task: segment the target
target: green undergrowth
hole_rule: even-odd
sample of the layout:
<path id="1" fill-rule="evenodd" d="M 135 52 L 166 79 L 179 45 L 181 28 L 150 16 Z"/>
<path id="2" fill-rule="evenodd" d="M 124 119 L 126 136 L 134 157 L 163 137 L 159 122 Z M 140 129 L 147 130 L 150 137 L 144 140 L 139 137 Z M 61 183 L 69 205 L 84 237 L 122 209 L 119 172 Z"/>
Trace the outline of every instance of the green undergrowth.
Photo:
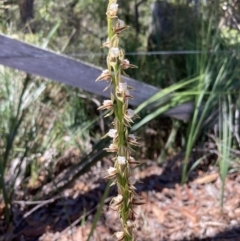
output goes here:
<path id="1" fill-rule="evenodd" d="M 0 149 L 0 188 L 3 192 L 3 196 L 6 207 L 6 218 L 9 221 L 11 215 L 10 210 L 11 201 L 14 196 L 14 192 L 20 188 L 24 189 L 27 187 L 42 189 L 38 185 L 40 175 L 44 178 L 43 183 L 44 183 L 54 178 L 54 171 L 56 167 L 58 157 L 62 156 L 66 151 L 71 150 L 76 153 L 79 159 L 92 152 L 93 143 L 100 139 L 101 130 L 93 130 L 102 117 L 97 116 L 94 112 L 89 111 L 89 107 L 96 108 L 95 98 L 79 90 L 57 84 L 16 71 L 1 67 L 0 72 L 0 81 L 1 85 L 0 96 L 1 101 L 0 118 L 0 128 L 1 132 Z"/>

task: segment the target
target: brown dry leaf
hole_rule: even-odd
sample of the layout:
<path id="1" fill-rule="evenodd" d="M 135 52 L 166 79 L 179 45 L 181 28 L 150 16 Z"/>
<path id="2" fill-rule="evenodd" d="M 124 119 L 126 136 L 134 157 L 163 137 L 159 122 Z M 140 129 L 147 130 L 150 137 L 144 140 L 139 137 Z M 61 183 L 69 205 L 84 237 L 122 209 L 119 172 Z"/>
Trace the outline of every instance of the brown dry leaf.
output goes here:
<path id="1" fill-rule="evenodd" d="M 180 185 L 178 183 L 175 185 L 176 191 L 176 196 L 179 201 L 182 200 L 182 195 Z"/>
<path id="2" fill-rule="evenodd" d="M 219 174 L 218 173 L 214 173 L 203 177 L 198 178 L 193 182 L 196 184 L 204 184 L 209 183 L 214 181 L 218 178 Z"/>
<path id="3" fill-rule="evenodd" d="M 153 212 L 153 213 L 157 218 L 159 222 L 159 223 L 163 224 L 165 220 L 165 212 L 160 208 L 156 205 L 152 204 L 151 203 L 151 208 Z"/>
<path id="4" fill-rule="evenodd" d="M 4 214 L 5 205 L 4 202 L 0 200 L 0 218 L 2 218 L 3 220 Z"/>
<path id="5" fill-rule="evenodd" d="M 238 208 L 240 200 L 238 199 L 240 198 L 236 196 L 230 199 L 225 202 L 224 209 L 229 212 L 229 211 L 234 210 L 237 208 Z"/>
<path id="6" fill-rule="evenodd" d="M 240 208 L 238 208 L 234 210 L 234 213 L 239 216 L 240 216 Z"/>
<path id="7" fill-rule="evenodd" d="M 42 225 L 44 226 L 36 227 L 31 227 L 29 226 L 26 228 L 21 232 L 24 236 L 28 236 L 33 237 L 38 236 L 43 234 L 51 229 L 49 225 Z"/>
<path id="8" fill-rule="evenodd" d="M 180 208 L 180 210 L 184 216 L 185 216 L 190 219 L 193 223 L 193 224 L 197 224 L 198 220 L 197 216 L 187 209 L 185 208 Z"/>
<path id="9" fill-rule="evenodd" d="M 84 238 L 85 237 L 87 237 L 89 232 L 89 229 L 85 227 L 78 227 L 78 228 L 74 235 L 74 241 L 76 240 L 77 241 L 77 240 L 80 241 L 85 241 Z"/>
<path id="10" fill-rule="evenodd" d="M 73 187 L 74 191 L 89 191 L 85 189 L 87 189 L 87 188 L 85 183 L 81 182 L 76 182 Z"/>
<path id="11" fill-rule="evenodd" d="M 196 198 L 192 195 L 190 190 L 188 186 L 186 185 L 184 185 L 184 188 L 188 197 L 188 200 L 191 201 L 195 199 Z"/>

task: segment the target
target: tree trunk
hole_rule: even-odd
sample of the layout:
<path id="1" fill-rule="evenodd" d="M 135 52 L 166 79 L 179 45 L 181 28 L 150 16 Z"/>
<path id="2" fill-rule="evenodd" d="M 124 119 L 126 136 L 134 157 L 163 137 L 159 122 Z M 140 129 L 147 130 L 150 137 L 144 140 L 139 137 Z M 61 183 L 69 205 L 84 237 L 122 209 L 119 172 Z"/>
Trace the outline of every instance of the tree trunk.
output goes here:
<path id="1" fill-rule="evenodd" d="M 34 15 L 34 10 L 33 6 L 34 4 L 34 0 L 18 0 L 19 9 L 20 9 L 21 22 L 24 24 L 28 21 L 32 19 L 33 19 Z"/>

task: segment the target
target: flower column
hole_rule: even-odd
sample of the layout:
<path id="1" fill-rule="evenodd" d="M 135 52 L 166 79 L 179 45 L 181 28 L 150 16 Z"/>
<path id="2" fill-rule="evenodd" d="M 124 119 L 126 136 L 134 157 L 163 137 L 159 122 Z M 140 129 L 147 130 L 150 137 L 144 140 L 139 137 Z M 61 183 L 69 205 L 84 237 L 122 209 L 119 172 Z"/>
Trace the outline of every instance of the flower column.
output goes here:
<path id="1" fill-rule="evenodd" d="M 107 171 L 106 178 L 113 180 L 113 184 L 116 184 L 118 189 L 118 195 L 111 200 L 110 207 L 119 213 L 122 225 L 122 230 L 115 233 L 117 240 L 135 241 L 134 228 L 135 215 L 133 209 L 133 205 L 140 205 L 144 203 L 140 196 L 135 191 L 134 185 L 136 181 L 131 172 L 131 166 L 133 165 L 140 164 L 130 154 L 134 151 L 131 146 L 138 146 L 137 137 L 134 135 L 128 133 L 128 129 L 133 121 L 133 119 L 138 117 L 133 110 L 128 108 L 128 100 L 134 97 L 129 93 L 133 88 L 123 81 L 121 75 L 126 75 L 123 70 L 130 68 L 136 68 L 136 66 L 129 63 L 129 61 L 125 58 L 123 49 L 119 48 L 119 39 L 122 33 L 127 27 L 124 22 L 117 17 L 118 7 L 117 0 L 110 0 L 107 8 L 108 32 L 108 39 L 102 46 L 109 48 L 107 59 L 107 69 L 103 71 L 96 81 L 106 81 L 110 82 L 106 89 L 111 87 L 111 99 L 104 101 L 102 106 L 99 107 L 100 110 L 110 110 L 106 116 L 114 114 L 115 118 L 113 123 L 113 127 L 104 137 L 110 136 L 113 140 L 109 147 L 105 149 L 106 151 L 116 153 L 116 155 L 113 159 L 115 162 L 114 167 L 110 167 Z"/>

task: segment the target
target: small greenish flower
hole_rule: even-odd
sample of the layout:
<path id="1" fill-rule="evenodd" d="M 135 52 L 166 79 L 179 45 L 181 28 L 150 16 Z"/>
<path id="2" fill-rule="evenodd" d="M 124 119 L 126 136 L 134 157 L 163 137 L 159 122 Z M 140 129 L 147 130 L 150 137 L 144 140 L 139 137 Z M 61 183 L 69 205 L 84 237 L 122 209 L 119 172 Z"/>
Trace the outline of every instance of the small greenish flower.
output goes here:
<path id="1" fill-rule="evenodd" d="M 115 167 L 110 167 L 107 171 L 106 170 L 107 174 L 104 178 L 106 179 L 110 179 L 115 178 L 118 172 L 116 168 Z"/>
<path id="2" fill-rule="evenodd" d="M 128 181 L 130 185 L 134 185 L 135 184 L 137 180 L 132 176 L 130 176 L 128 180 Z"/>
<path id="3" fill-rule="evenodd" d="M 111 49 L 110 47 L 109 54 L 110 58 L 117 58 L 118 57 L 120 52 L 119 50 L 120 49 L 116 47 L 112 47 Z"/>
<path id="4" fill-rule="evenodd" d="M 135 228 L 135 222 L 129 219 L 128 221 L 127 219 L 127 227 L 130 228 Z"/>
<path id="5" fill-rule="evenodd" d="M 116 33 L 119 37 L 120 35 L 120 33 L 124 31 L 127 27 L 125 24 L 126 23 L 122 20 L 118 19 L 114 28 L 115 35 Z"/>
<path id="6" fill-rule="evenodd" d="M 131 127 L 131 124 L 129 123 L 134 123 L 132 119 L 135 115 L 134 111 L 131 109 L 129 109 L 125 111 L 124 116 L 124 123 L 126 126 Z"/>
<path id="7" fill-rule="evenodd" d="M 96 79 L 96 83 L 98 81 L 104 81 L 102 80 L 111 81 L 112 80 L 112 76 L 109 70 L 107 69 L 105 70 L 103 70 L 101 75 Z"/>
<path id="8" fill-rule="evenodd" d="M 115 67 L 116 66 L 120 51 L 119 52 L 119 48 L 115 47 L 113 47 L 109 49 L 109 53 L 108 58 L 109 63 L 114 69 Z"/>
<path id="9" fill-rule="evenodd" d="M 133 123 L 133 118 L 139 118 L 139 116 L 135 114 L 134 110 L 130 109 L 128 109 L 125 111 L 124 118 L 125 122 L 124 122 L 126 126 L 131 126 L 130 123 Z"/>
<path id="10" fill-rule="evenodd" d="M 126 99 L 127 98 L 133 99 L 133 98 L 132 94 L 131 96 L 129 90 L 127 89 L 124 94 L 124 98 Z"/>
<path id="11" fill-rule="evenodd" d="M 117 159 L 118 164 L 121 165 L 125 165 L 126 164 L 126 160 L 125 156 L 118 156 Z"/>
<path id="12" fill-rule="evenodd" d="M 128 89 L 128 87 L 127 83 L 123 82 L 119 83 L 118 87 L 118 91 L 121 93 L 125 93 Z"/>
<path id="13" fill-rule="evenodd" d="M 137 66 L 135 65 L 130 64 L 129 60 L 128 59 L 124 59 L 121 63 L 123 69 L 133 68 L 137 68 Z"/>
<path id="14" fill-rule="evenodd" d="M 131 175 L 128 179 L 128 182 L 129 188 L 134 195 L 135 193 L 136 187 L 134 186 L 137 180 L 132 176 Z"/>
<path id="15" fill-rule="evenodd" d="M 111 42 L 110 44 L 110 40 L 111 39 L 107 38 L 106 43 L 105 41 L 102 45 L 102 47 L 105 47 L 110 48 Z"/>
<path id="16" fill-rule="evenodd" d="M 115 3 L 117 2 L 112 2 L 111 4 L 111 1 L 109 5 L 106 13 L 109 18 L 114 18 L 118 17 L 116 16 L 118 11 L 118 4 Z"/>
<path id="17" fill-rule="evenodd" d="M 108 63 L 114 68 L 116 67 L 118 60 L 119 52 L 120 54 L 119 48 L 115 47 L 113 47 L 109 49 L 108 58 Z"/>
<path id="18" fill-rule="evenodd" d="M 129 108 L 126 112 L 126 114 L 131 120 L 133 118 L 135 114 L 134 110 L 130 109 Z"/>
<path id="19" fill-rule="evenodd" d="M 139 146 L 140 145 L 137 140 L 140 139 L 133 134 L 129 134 L 127 138 L 128 143 L 135 146 Z"/>
<path id="20" fill-rule="evenodd" d="M 112 109 L 113 107 L 113 101 L 111 100 L 104 100 L 103 103 L 104 104 L 97 109 L 99 110 Z"/>
<path id="21" fill-rule="evenodd" d="M 108 133 L 108 136 L 112 138 L 115 138 L 117 134 L 117 130 L 115 129 L 110 129 Z"/>
<path id="22" fill-rule="evenodd" d="M 129 141 L 136 141 L 136 136 L 133 134 L 129 134 L 128 137 Z"/>
<path id="23" fill-rule="evenodd" d="M 132 99 L 133 97 L 134 96 L 130 95 L 129 89 L 132 89 L 132 87 L 128 86 L 127 83 L 123 82 L 120 82 L 117 87 L 116 90 L 117 95 L 118 99 L 119 99 L 123 102 L 125 99 L 130 98 Z"/>
<path id="24" fill-rule="evenodd" d="M 134 196 L 132 200 L 132 204 L 135 205 L 141 205 L 145 204 L 145 203 L 144 199 L 140 197 Z"/>
<path id="25" fill-rule="evenodd" d="M 116 144 L 110 144 L 111 145 L 107 148 L 104 148 L 104 150 L 106 150 L 108 152 L 117 152 L 118 148 Z"/>
<path id="26" fill-rule="evenodd" d="M 113 139 L 117 138 L 118 134 L 117 135 L 117 130 L 115 129 L 110 129 L 108 133 L 103 136 L 102 139 L 106 138 L 107 137 L 113 138 Z"/>
<path id="27" fill-rule="evenodd" d="M 120 241 L 124 240 L 124 235 L 125 237 L 124 232 L 120 231 L 118 232 L 117 232 L 114 234 L 116 237 L 118 241 Z"/>
<path id="28" fill-rule="evenodd" d="M 128 163 L 131 165 L 137 165 L 142 164 L 138 161 L 136 161 L 134 157 L 130 156 L 128 160 Z"/>
<path id="29" fill-rule="evenodd" d="M 121 207 L 121 205 L 123 201 L 123 196 L 120 194 L 119 194 L 111 200 L 110 205 L 111 208 L 116 211 L 120 209 Z"/>
<path id="30" fill-rule="evenodd" d="M 122 20 L 118 19 L 117 22 L 116 26 L 120 28 L 123 28 L 125 26 L 125 22 Z"/>

